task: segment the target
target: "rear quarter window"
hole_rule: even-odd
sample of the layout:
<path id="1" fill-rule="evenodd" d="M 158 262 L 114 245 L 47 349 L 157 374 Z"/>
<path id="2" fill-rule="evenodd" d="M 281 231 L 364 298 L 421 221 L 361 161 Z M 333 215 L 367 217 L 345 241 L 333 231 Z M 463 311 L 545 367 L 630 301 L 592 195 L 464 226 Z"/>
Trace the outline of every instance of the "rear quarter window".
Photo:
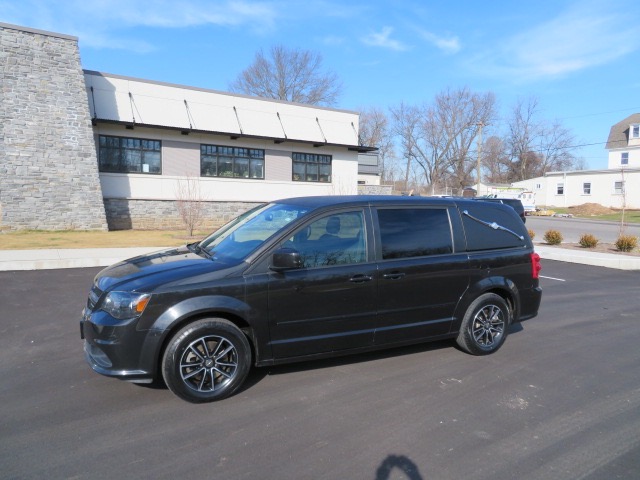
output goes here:
<path id="1" fill-rule="evenodd" d="M 467 251 L 474 251 L 523 247 L 529 246 L 528 234 L 523 223 L 512 208 L 505 206 L 501 207 L 487 202 L 483 205 L 466 204 L 459 206 L 467 243 Z M 494 223 L 524 237 L 524 241 L 509 232 L 499 229 L 495 229 L 478 221 L 489 223 Z M 470 217 L 462 212 L 468 211 Z"/>

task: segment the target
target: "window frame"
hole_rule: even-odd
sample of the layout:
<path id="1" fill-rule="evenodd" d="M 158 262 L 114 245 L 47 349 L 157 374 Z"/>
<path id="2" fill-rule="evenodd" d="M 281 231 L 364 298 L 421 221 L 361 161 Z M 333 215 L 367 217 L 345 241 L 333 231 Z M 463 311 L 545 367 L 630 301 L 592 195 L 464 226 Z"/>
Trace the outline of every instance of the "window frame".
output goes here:
<path id="1" fill-rule="evenodd" d="M 625 183 L 625 182 L 621 180 L 619 181 L 614 181 L 614 195 L 624 195 Z"/>
<path id="2" fill-rule="evenodd" d="M 583 195 L 591 195 L 591 182 L 583 182 Z"/>
<path id="3" fill-rule="evenodd" d="M 564 195 L 564 182 L 562 182 L 556 184 L 556 195 Z"/>
<path id="4" fill-rule="evenodd" d="M 629 152 L 621 152 L 620 163 L 622 165 L 628 165 L 629 163 Z"/>
<path id="5" fill-rule="evenodd" d="M 640 124 L 632 124 L 630 130 L 631 130 L 630 134 L 630 138 L 635 139 L 636 139 L 640 138 Z"/>
<path id="6" fill-rule="evenodd" d="M 292 181 L 297 182 L 319 183 L 332 184 L 332 170 L 333 156 L 329 155 L 310 153 L 292 152 Z M 328 172 L 322 172 L 322 166 L 328 166 Z M 316 175 L 316 179 L 309 179 L 309 175 Z M 296 178 L 296 175 L 301 175 L 302 178 Z M 299 171 L 302 166 L 304 171 Z M 315 172 L 309 170 L 315 168 Z M 298 171 L 296 173 L 296 167 L 298 167 Z M 325 176 L 325 180 L 321 179 Z M 327 160 L 326 162 L 320 160 Z"/>
<path id="7" fill-rule="evenodd" d="M 209 144 L 200 144 L 200 177 L 209 178 L 222 178 L 252 180 L 264 180 L 266 167 L 265 150 L 256 148 Z M 215 165 L 214 173 L 206 173 L 212 170 L 205 171 L 205 159 L 210 164 Z M 260 165 L 261 176 L 252 176 L 252 172 Z M 242 172 L 247 172 L 246 177 Z"/>
<path id="8" fill-rule="evenodd" d="M 156 139 L 132 137 L 126 137 L 114 135 L 108 135 L 98 134 L 98 168 L 100 173 L 140 174 L 147 175 L 162 175 L 163 166 L 162 149 L 162 141 Z M 106 151 L 119 151 L 117 165 L 127 166 L 132 165 L 131 158 L 139 155 L 139 162 L 140 170 L 105 169 L 105 165 L 111 165 L 114 163 L 104 163 Z M 158 171 L 151 171 L 151 163 L 144 163 L 145 157 L 150 154 L 145 154 L 145 152 L 157 153 L 159 157 L 158 160 Z M 110 139 L 118 139 L 118 146 L 103 145 L 103 138 L 106 142 Z M 144 148 L 145 142 L 152 142 L 158 148 Z M 124 145 L 125 142 L 139 143 L 140 147 L 133 147 Z M 149 171 L 144 171 L 144 165 L 149 165 Z"/>

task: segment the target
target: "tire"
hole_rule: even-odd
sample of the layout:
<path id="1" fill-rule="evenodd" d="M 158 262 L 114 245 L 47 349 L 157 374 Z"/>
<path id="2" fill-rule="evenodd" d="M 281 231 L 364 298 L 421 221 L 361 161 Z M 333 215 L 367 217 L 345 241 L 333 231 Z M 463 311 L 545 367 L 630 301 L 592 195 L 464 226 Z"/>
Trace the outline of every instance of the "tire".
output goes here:
<path id="1" fill-rule="evenodd" d="M 175 395 L 191 403 L 202 403 L 223 399 L 233 394 L 244 382 L 251 366 L 251 349 L 245 334 L 229 321 L 217 318 L 197 320 L 181 329 L 170 339 L 162 359 L 162 375 L 167 386 Z"/>
<path id="2" fill-rule="evenodd" d="M 474 300 L 468 308 L 463 319 L 456 343 L 466 352 L 475 355 L 486 355 L 497 351 L 505 341 L 507 335 L 511 317 L 510 309 L 506 302 L 501 296 L 491 293 L 486 293 Z"/>

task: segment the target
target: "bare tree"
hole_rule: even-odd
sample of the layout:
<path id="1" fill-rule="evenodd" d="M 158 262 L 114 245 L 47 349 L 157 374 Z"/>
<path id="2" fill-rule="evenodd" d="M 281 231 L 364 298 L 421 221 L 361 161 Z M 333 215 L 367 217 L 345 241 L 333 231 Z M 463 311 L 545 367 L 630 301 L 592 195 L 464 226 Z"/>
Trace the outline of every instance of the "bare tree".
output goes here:
<path id="1" fill-rule="evenodd" d="M 360 146 L 368 146 L 377 147 L 380 161 L 380 172 L 383 179 L 387 178 L 387 163 L 392 158 L 394 153 L 393 146 L 393 139 L 389 121 L 387 114 L 382 110 L 375 107 L 360 109 L 358 140 Z"/>
<path id="2" fill-rule="evenodd" d="M 201 225 L 204 218 L 204 208 L 203 197 L 201 193 L 199 179 L 191 175 L 179 179 L 176 188 L 176 205 L 181 219 L 186 228 L 188 237 L 192 237 L 195 230 Z"/>
<path id="3" fill-rule="evenodd" d="M 451 138 L 450 145 L 445 156 L 447 163 L 447 171 L 451 180 L 452 187 L 461 192 L 463 188 L 474 182 L 477 162 L 478 158 L 472 150 L 480 128 L 495 123 L 495 95 L 490 92 L 483 94 L 472 92 L 466 88 L 456 90 L 448 90 L 436 95 L 436 111 L 446 137 Z"/>
<path id="4" fill-rule="evenodd" d="M 422 108 L 401 103 L 399 106 L 390 110 L 394 121 L 393 131 L 399 139 L 401 144 L 402 156 L 406 161 L 405 176 L 405 189 L 408 189 L 409 177 L 411 170 L 412 160 L 416 160 L 424 172 L 425 181 L 429 184 L 432 182 L 433 177 L 437 175 L 436 167 L 431 156 L 422 152 L 419 144 L 422 142 L 423 133 L 422 128 Z"/>
<path id="5" fill-rule="evenodd" d="M 447 90 L 437 95 L 432 105 L 412 106 L 403 104 L 391 110 L 395 126 L 394 130 L 400 139 L 403 155 L 407 159 L 408 171 L 412 160 L 423 168 L 425 181 L 431 188 L 431 194 L 435 193 L 436 189 L 451 186 L 459 191 L 471 182 L 476 161 L 469 153 L 480 125 L 487 125 L 494 121 L 495 111 L 495 98 L 492 93 L 480 94 L 472 92 L 466 88 L 454 90 Z"/>
<path id="6" fill-rule="evenodd" d="M 511 168 L 511 160 L 509 156 L 505 142 L 500 138 L 496 136 L 491 136 L 486 141 L 483 147 L 482 165 L 485 170 L 485 180 L 490 183 L 509 183 Z"/>
<path id="7" fill-rule="evenodd" d="M 515 181 L 541 176 L 550 171 L 574 169 L 579 162 L 572 153 L 572 146 L 576 140 L 569 130 L 562 126 L 558 121 L 550 122 L 539 118 L 539 108 L 538 101 L 534 96 L 524 100 L 520 99 L 513 108 L 508 124 L 508 131 L 505 141 L 509 148 L 512 162 L 510 180 Z"/>
<path id="8" fill-rule="evenodd" d="M 335 73 L 329 71 L 324 72 L 322 68 L 322 57 L 319 53 L 298 49 L 292 49 L 279 45 L 272 47 L 268 56 L 261 50 L 257 52 L 253 63 L 243 71 L 239 75 L 230 85 L 230 91 L 269 98 L 314 105 L 331 106 L 336 104 L 342 88 L 341 82 Z"/>

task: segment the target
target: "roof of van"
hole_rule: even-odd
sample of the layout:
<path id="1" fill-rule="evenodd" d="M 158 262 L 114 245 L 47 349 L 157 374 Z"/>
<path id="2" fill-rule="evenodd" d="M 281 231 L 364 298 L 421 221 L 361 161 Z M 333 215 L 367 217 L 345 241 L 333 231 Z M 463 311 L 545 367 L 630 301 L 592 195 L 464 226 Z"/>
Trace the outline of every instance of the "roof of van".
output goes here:
<path id="1" fill-rule="evenodd" d="M 317 208 L 327 206 L 378 203 L 410 204 L 433 205 L 449 205 L 478 203 L 468 199 L 448 197 L 427 197 L 411 196 L 389 195 L 330 195 L 328 196 L 314 196 L 289 198 L 278 200 L 274 203 L 293 204 L 310 208 Z"/>

